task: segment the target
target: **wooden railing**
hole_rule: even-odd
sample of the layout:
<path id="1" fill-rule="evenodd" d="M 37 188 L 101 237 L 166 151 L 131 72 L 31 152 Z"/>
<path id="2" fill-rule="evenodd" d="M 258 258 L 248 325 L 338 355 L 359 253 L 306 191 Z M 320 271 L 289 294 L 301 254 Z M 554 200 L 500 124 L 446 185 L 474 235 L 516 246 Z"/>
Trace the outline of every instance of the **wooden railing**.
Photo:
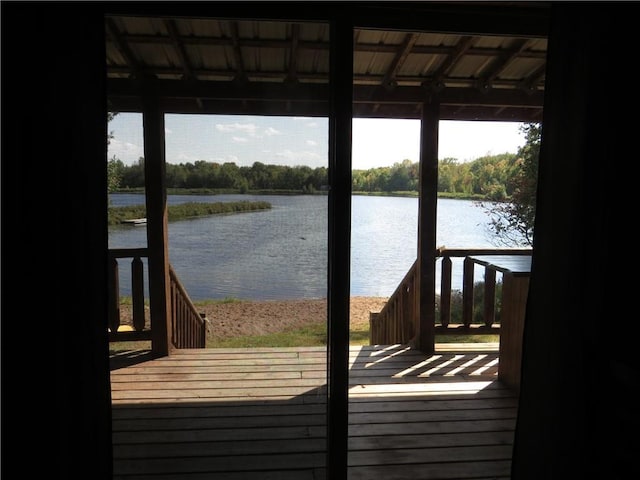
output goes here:
<path id="1" fill-rule="evenodd" d="M 439 325 L 434 326 L 436 334 L 445 334 L 472 335 L 484 333 L 499 334 L 499 326 L 496 322 L 495 310 L 496 300 L 496 285 L 495 270 L 485 269 L 482 323 L 474 323 L 474 282 L 475 264 L 469 260 L 469 256 L 486 255 L 531 255 L 532 249 L 447 249 L 442 247 L 437 250 L 437 257 L 441 257 L 440 290 L 439 301 L 436 302 L 439 310 Z M 417 260 L 409 270 L 381 311 L 370 313 L 370 344 L 405 344 L 410 343 L 417 331 L 419 312 L 419 288 Z M 451 323 L 452 303 L 452 273 L 453 265 L 452 258 L 463 258 L 462 295 L 462 322 Z"/>
<path id="2" fill-rule="evenodd" d="M 206 320 L 205 315 L 198 312 L 170 264 L 169 268 L 170 280 L 172 340 L 173 344 L 175 348 L 205 348 L 206 344 Z"/>
<path id="3" fill-rule="evenodd" d="M 150 319 L 146 316 L 145 305 L 145 279 L 143 258 L 148 258 L 148 252 L 146 248 L 131 248 L 127 249 L 109 249 L 108 310 L 108 318 L 109 338 L 110 342 L 135 341 L 147 341 L 152 339 Z M 169 265 L 171 308 L 170 315 L 171 333 L 171 340 L 174 348 L 204 348 L 206 344 L 206 320 L 203 314 L 198 313 L 197 309 L 191 300 L 172 267 Z M 132 320 L 131 325 L 121 325 L 121 302 L 119 280 L 119 259 L 131 258 L 131 298 Z"/>
<path id="4" fill-rule="evenodd" d="M 380 312 L 370 312 L 370 344 L 407 344 L 415 336 L 419 307 L 417 264 L 416 260 Z"/>

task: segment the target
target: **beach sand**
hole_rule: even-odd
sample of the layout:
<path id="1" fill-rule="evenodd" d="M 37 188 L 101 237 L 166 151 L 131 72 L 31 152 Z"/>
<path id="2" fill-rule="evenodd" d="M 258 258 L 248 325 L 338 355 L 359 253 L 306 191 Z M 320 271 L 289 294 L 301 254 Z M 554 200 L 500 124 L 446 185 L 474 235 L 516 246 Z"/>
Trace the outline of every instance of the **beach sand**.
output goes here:
<path id="1" fill-rule="evenodd" d="M 308 300 L 246 301 L 198 305 L 198 311 L 205 313 L 210 323 L 210 333 L 217 338 L 226 338 L 247 335 L 260 335 L 292 329 L 314 323 L 327 322 L 327 299 Z M 387 301 L 387 297 L 350 297 L 350 327 L 366 326 L 368 329 L 370 312 L 379 312 Z"/>

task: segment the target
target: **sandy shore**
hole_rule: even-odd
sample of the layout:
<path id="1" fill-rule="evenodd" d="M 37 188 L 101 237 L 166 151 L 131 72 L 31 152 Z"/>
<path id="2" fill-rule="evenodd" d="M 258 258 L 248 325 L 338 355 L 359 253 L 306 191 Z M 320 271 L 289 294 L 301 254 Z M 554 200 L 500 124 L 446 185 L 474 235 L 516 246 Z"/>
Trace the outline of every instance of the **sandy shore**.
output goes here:
<path id="1" fill-rule="evenodd" d="M 315 323 L 327 322 L 327 310 L 326 299 L 300 300 L 246 301 L 237 301 L 226 303 L 204 303 L 196 302 L 196 306 L 199 313 L 204 313 L 210 324 L 210 334 L 218 338 L 227 338 L 248 335 L 260 335 L 278 332 Z M 350 297 L 350 328 L 355 329 L 368 328 L 370 312 L 379 312 L 387 302 L 388 297 Z M 122 304 L 120 310 L 121 325 L 132 325 L 132 310 L 130 304 Z M 146 306 L 147 323 L 149 313 Z"/>
<path id="2" fill-rule="evenodd" d="M 198 310 L 205 313 L 211 325 L 211 333 L 219 338 L 226 338 L 244 335 L 259 335 L 281 331 L 313 323 L 326 322 L 327 314 L 326 299 L 308 300 L 264 301 L 246 301 L 216 304 L 198 305 Z M 350 324 L 352 328 L 358 326 L 369 326 L 369 312 L 379 312 L 386 302 L 388 297 L 351 297 L 350 304 Z"/>

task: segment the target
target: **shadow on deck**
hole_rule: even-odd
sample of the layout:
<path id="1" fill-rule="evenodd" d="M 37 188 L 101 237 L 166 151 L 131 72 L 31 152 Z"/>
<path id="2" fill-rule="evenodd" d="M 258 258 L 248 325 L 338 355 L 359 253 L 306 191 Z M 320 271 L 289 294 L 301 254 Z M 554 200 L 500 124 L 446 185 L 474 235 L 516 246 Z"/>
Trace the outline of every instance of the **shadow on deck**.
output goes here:
<path id="1" fill-rule="evenodd" d="M 114 479 L 204 479 L 317 480 L 326 478 L 326 348 L 307 347 L 299 348 L 211 349 L 180 350 L 168 357 L 151 360 L 145 352 L 131 352 L 113 359 L 112 380 Z M 349 479 L 420 479 L 509 478 L 518 396 L 497 381 L 498 344 L 438 344 L 434 355 L 426 355 L 402 345 L 351 347 L 350 355 L 349 453 Z"/>

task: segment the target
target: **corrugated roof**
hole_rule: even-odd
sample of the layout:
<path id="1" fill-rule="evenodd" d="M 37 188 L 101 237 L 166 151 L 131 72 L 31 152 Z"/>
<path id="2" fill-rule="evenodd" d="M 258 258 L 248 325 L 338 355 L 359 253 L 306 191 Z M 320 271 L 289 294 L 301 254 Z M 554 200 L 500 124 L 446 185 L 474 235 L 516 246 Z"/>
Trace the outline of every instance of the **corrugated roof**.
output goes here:
<path id="1" fill-rule="evenodd" d="M 139 109 L 141 85 L 152 80 L 166 80 L 156 89 L 166 99 L 166 110 L 189 112 L 218 113 L 260 113 L 261 108 L 270 113 L 304 114 L 304 95 L 314 94 L 316 102 L 306 114 L 315 115 L 322 114 L 322 102 L 328 98 L 328 90 L 303 90 L 304 85 L 328 86 L 329 77 L 330 30 L 328 23 L 192 18 L 155 18 L 135 16 L 111 16 L 106 18 L 107 43 L 106 47 L 109 96 L 115 109 L 122 111 Z M 443 119 L 541 121 L 547 39 L 536 37 L 452 34 L 437 32 L 400 31 L 362 28 L 354 30 L 354 115 L 365 117 L 419 118 L 421 104 L 428 95 L 438 95 Z"/>

